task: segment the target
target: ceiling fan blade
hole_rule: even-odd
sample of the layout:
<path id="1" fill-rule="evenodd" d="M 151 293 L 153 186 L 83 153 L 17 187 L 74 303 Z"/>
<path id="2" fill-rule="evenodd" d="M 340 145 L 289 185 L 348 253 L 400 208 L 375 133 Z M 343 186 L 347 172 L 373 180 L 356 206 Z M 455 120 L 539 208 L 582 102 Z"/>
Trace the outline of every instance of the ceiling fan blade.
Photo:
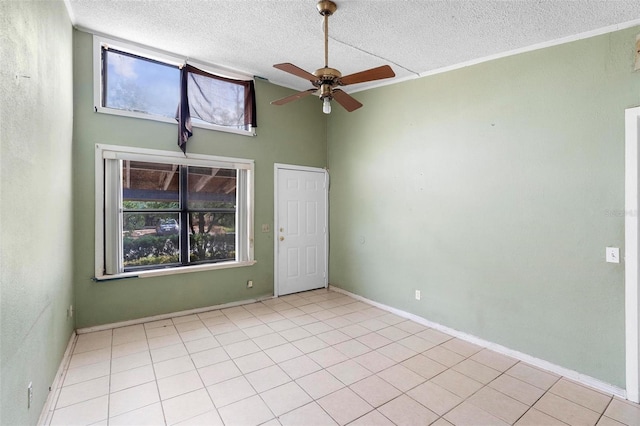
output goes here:
<path id="1" fill-rule="evenodd" d="M 395 77 L 395 74 L 392 69 L 389 65 L 385 65 L 345 76 L 341 78 L 339 84 L 344 86 L 347 85 L 365 82 Z"/>
<path id="2" fill-rule="evenodd" d="M 276 105 L 283 105 L 290 102 L 300 99 L 307 96 L 311 94 L 317 90 L 316 88 L 312 88 L 314 89 L 309 89 L 305 91 L 299 92 L 281 99 L 277 100 L 271 102 L 271 104 Z"/>
<path id="3" fill-rule="evenodd" d="M 351 112 L 363 106 L 360 102 L 355 99 L 345 92 L 339 89 L 335 89 L 332 93 L 332 98 L 336 101 L 344 108 L 349 112 Z"/>
<path id="4" fill-rule="evenodd" d="M 318 79 L 318 77 L 290 63 L 283 63 L 279 64 L 272 65 L 276 68 L 286 72 L 302 78 L 310 81 L 314 84 Z"/>

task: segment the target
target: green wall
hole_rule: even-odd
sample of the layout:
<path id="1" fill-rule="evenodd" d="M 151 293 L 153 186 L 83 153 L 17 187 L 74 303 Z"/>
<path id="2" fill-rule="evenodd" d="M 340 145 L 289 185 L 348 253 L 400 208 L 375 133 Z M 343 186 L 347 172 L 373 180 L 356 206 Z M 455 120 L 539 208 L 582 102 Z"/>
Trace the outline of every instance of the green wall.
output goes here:
<path id="1" fill-rule="evenodd" d="M 0 62 L 5 64 L 0 92 L 1 179 L 0 184 L 0 424 L 35 424 L 73 329 L 269 295 L 273 292 L 273 233 L 260 233 L 260 224 L 273 225 L 273 163 L 278 162 L 322 167 L 329 163 L 332 177 L 330 282 L 353 292 L 617 385 L 624 388 L 624 266 L 604 263 L 604 246 L 624 246 L 624 168 L 624 109 L 640 104 L 640 74 L 632 72 L 636 28 L 490 62 L 438 75 L 356 94 L 366 107 L 348 115 L 337 107 L 327 121 L 314 98 L 283 107 L 270 107 L 269 102 L 292 92 L 258 80 L 258 137 L 246 137 L 199 129 L 189 143 L 189 152 L 256 159 L 255 265 L 251 267 L 99 283 L 92 282 L 94 263 L 94 145 L 98 143 L 176 150 L 176 125 L 93 113 L 92 36 L 72 29 L 64 5 L 57 1 L 0 2 Z M 26 386 L 33 381 L 34 404 L 27 410 Z M 76 304 L 76 324 L 65 315 L 70 304 Z M 415 289 L 422 290 L 422 301 L 412 299 Z M 248 279 L 254 280 L 254 289 L 244 288 Z"/>
<path id="2" fill-rule="evenodd" d="M 254 266 L 151 278 L 131 279 L 98 283 L 91 281 L 94 274 L 94 159 L 96 143 L 141 147 L 180 152 L 177 146 L 177 125 L 147 120 L 135 119 L 93 112 L 92 35 L 74 30 L 74 266 L 75 297 L 78 305 L 76 324 L 79 328 L 237 301 L 273 294 L 273 185 L 274 163 L 285 163 L 319 167 L 326 166 L 326 122 L 317 99 L 307 99 L 284 107 L 271 106 L 269 101 L 289 95 L 293 92 L 261 80 L 256 81 L 258 125 L 256 138 L 196 128 L 188 144 L 188 151 L 194 153 L 255 159 L 255 258 L 258 262 Z M 270 224 L 271 232 L 261 233 L 261 224 Z M 254 288 L 246 289 L 246 281 L 254 280 Z"/>
<path id="3" fill-rule="evenodd" d="M 63 1 L 2 1 L 0 5 L 0 62 L 2 66 L 0 86 L 0 336 L 0 425 L 36 424 L 73 329 L 73 320 L 65 315 L 72 302 L 72 162 L 72 28 Z M 27 389 L 29 382 L 33 382 L 33 400 L 31 408 L 27 409 Z"/>
<path id="4" fill-rule="evenodd" d="M 634 43 L 639 27 L 355 94 L 365 107 L 349 115 L 335 108 L 328 123 L 329 165 L 332 181 L 330 199 L 331 228 L 330 282 L 349 291 L 616 385 L 624 388 L 624 264 L 605 264 L 605 246 L 624 246 L 624 154 L 624 109 L 640 104 L 640 73 L 633 73 Z M 414 300 L 415 289 L 422 291 L 422 301 Z"/>

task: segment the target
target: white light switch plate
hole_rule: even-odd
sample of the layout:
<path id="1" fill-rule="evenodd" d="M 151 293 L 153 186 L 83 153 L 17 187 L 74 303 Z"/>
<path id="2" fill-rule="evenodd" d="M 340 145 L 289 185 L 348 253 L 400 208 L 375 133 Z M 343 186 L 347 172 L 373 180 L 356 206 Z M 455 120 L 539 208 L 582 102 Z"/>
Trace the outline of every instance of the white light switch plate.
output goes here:
<path id="1" fill-rule="evenodd" d="M 619 247 L 606 247 L 606 262 L 611 263 L 620 263 Z"/>

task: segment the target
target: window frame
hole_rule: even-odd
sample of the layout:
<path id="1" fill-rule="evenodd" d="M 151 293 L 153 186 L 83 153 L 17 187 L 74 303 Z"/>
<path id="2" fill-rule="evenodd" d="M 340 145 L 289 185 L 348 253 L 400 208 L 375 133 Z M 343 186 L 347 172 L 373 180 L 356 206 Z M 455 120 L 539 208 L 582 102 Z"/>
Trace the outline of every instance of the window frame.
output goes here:
<path id="1" fill-rule="evenodd" d="M 95 163 L 95 280 L 99 281 L 133 277 L 147 277 L 248 266 L 256 264 L 254 257 L 254 160 L 196 154 L 185 155 L 181 153 L 141 148 L 96 144 Z M 229 168 L 246 171 L 246 173 L 238 173 L 238 203 L 236 209 L 236 221 L 239 225 L 236 230 L 237 240 L 237 260 L 168 267 L 159 266 L 158 268 L 124 272 L 120 270 L 106 272 L 115 265 L 120 265 L 122 256 L 121 250 L 122 234 L 107 236 L 106 227 L 119 228 L 120 203 L 118 207 L 117 215 L 108 215 L 110 194 L 121 194 L 121 182 L 117 182 L 119 175 L 107 180 L 106 169 L 116 163 L 112 161 L 106 162 L 105 159 L 114 160 L 131 160 L 196 166 Z"/>
<path id="2" fill-rule="evenodd" d="M 177 125 L 177 120 L 170 118 L 141 112 L 124 110 L 103 106 L 103 71 L 102 48 L 106 47 L 126 53 L 155 61 L 171 66 L 181 67 L 187 62 L 187 58 L 133 43 L 108 38 L 93 34 L 93 86 L 94 112 L 156 121 Z M 189 59 L 188 63 L 202 70 L 222 77 L 239 80 L 253 80 L 253 76 L 246 75 L 219 67 L 195 61 Z M 200 128 L 247 136 L 256 136 L 256 128 L 252 127 L 248 130 L 230 128 L 196 120 L 192 120 L 192 127 Z"/>

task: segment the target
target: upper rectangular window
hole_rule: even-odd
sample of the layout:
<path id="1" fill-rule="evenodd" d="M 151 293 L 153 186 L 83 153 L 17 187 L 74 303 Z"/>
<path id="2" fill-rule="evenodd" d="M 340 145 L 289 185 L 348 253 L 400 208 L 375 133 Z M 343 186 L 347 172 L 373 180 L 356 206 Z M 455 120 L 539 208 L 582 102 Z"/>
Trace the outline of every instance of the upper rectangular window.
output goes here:
<path id="1" fill-rule="evenodd" d="M 156 52 L 146 48 L 131 45 L 94 36 L 94 98 L 95 111 L 112 114 L 175 123 L 181 96 L 181 69 L 186 63 L 186 59 Z M 219 72 L 214 68 L 196 64 L 198 68 L 189 65 L 187 90 L 192 126 L 249 135 L 254 135 L 255 100 L 251 98 L 253 90 L 247 91 L 251 78 L 223 70 Z"/>
<path id="2" fill-rule="evenodd" d="M 238 82 L 204 73 L 193 67 L 187 67 L 188 74 L 187 87 L 189 106 L 192 124 L 205 123 L 239 129 L 247 130 L 251 128 L 251 118 L 246 115 L 252 113 L 249 96 L 248 85 L 243 82 Z"/>
<path id="3" fill-rule="evenodd" d="M 177 106 L 180 100 L 180 71 L 178 67 L 113 49 L 108 49 L 103 46 L 102 51 L 103 68 L 102 89 L 102 106 L 119 110 L 130 111 L 160 116 L 175 119 Z"/>
<path id="4" fill-rule="evenodd" d="M 158 270 L 168 271 L 235 266 L 253 264 L 253 161 L 245 160 L 191 155 L 187 159 L 170 152 L 98 145 L 96 159 L 96 182 L 103 195 L 96 198 L 96 221 L 99 225 L 96 229 L 96 277 L 101 278 L 131 274 L 143 274 Z"/>

